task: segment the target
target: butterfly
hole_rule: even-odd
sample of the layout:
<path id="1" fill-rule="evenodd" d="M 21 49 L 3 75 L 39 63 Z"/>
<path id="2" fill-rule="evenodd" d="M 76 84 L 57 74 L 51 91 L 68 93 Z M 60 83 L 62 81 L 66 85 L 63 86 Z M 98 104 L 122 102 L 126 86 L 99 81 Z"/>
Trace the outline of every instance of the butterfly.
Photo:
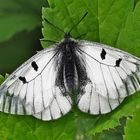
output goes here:
<path id="1" fill-rule="evenodd" d="M 36 54 L 23 64 L 8 77 L 3 83 L 0 87 L 0 111 L 7 113 L 22 115 L 31 115 L 37 118 L 45 121 L 50 120 L 54 120 L 59 118 L 68 113 L 71 109 L 73 104 L 76 104 L 81 111 L 96 115 L 99 114 L 105 114 L 113 110 L 120 105 L 123 100 L 128 96 L 140 90 L 140 59 L 130 54 L 115 48 L 102 44 L 85 40 L 78 40 L 71 37 L 70 32 L 68 32 L 60 42 L 56 43 L 49 48 L 46 48 Z"/>

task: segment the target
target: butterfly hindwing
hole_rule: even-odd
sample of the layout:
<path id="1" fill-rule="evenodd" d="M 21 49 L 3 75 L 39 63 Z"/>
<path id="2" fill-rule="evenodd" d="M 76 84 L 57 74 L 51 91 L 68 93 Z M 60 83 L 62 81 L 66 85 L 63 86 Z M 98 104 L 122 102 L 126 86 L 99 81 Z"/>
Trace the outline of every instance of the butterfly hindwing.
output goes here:
<path id="1" fill-rule="evenodd" d="M 55 48 L 51 49 L 45 49 L 39 52 L 21 66 L 7 78 L 5 82 L 1 85 L 0 90 L 0 111 L 13 114 L 21 114 L 19 115 L 26 114 L 31 115 L 31 114 L 38 118 L 46 120 L 59 118 L 60 117 L 65 114 L 70 110 L 71 106 L 71 101 L 70 97 L 66 96 L 65 97 L 63 92 L 67 92 L 65 90 L 61 91 L 59 85 L 56 85 L 56 79 L 58 74 L 59 66 L 61 63 L 61 52 L 60 52 Z M 43 115 L 47 112 L 51 112 L 47 116 Z M 64 108 L 62 104 L 66 105 L 64 106 Z"/>
<path id="2" fill-rule="evenodd" d="M 32 116 L 36 116 L 34 117 L 44 120 L 50 120 L 59 118 L 64 115 L 68 112 L 70 111 L 72 102 L 70 97 L 68 96 L 64 96 L 62 95 L 67 94 L 64 88 L 63 91 L 61 88 L 57 87 L 50 89 L 52 90 L 54 94 L 54 98 L 53 99 L 47 108 L 46 108 L 41 112 L 37 113 Z"/>
<path id="3" fill-rule="evenodd" d="M 77 100 L 78 100 L 78 105 L 81 110 L 85 112 L 89 112 L 92 114 L 102 114 L 107 113 L 111 111 L 117 107 L 123 100 L 126 96 L 130 95 L 140 90 L 140 59 L 134 56 L 124 52 L 118 49 L 112 48 L 106 45 L 101 44 L 97 43 L 93 43 L 81 41 L 80 43 L 79 41 L 79 47 L 77 47 L 77 51 L 84 59 L 85 67 L 88 79 L 89 79 L 82 89 Z"/>

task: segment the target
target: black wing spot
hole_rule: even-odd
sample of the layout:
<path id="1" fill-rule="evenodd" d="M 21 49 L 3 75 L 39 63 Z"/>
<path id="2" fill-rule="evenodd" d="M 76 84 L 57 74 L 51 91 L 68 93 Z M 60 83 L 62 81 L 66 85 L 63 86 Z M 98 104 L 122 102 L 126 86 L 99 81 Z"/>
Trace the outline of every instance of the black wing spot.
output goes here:
<path id="1" fill-rule="evenodd" d="M 116 66 L 119 67 L 122 60 L 120 57 L 117 61 L 116 59 Z"/>
<path id="2" fill-rule="evenodd" d="M 100 55 L 102 59 L 103 60 L 104 60 L 106 55 L 106 52 L 103 48 L 102 51 Z"/>
<path id="3" fill-rule="evenodd" d="M 20 75 L 19 80 L 20 80 L 24 83 L 23 84 L 27 83 L 26 78 L 25 77 L 21 77 Z"/>
<path id="4" fill-rule="evenodd" d="M 31 64 L 31 65 L 34 69 L 36 72 L 38 70 L 38 66 L 34 60 Z"/>

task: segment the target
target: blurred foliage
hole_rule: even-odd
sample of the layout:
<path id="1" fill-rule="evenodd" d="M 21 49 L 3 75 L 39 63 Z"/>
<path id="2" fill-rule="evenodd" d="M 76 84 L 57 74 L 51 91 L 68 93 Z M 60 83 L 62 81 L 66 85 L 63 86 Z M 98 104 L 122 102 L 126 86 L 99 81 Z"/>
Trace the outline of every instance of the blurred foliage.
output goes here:
<path id="1" fill-rule="evenodd" d="M 44 0 L 36 0 L 36 2 L 33 0 L 29 0 L 28 2 L 24 0 L 0 0 L 0 30 L 2 34 L 0 34 L 0 42 L 5 41 L 10 38 L 18 32 L 20 32 L 24 30 L 29 31 L 30 31 L 37 27 L 41 26 L 41 10 L 42 6 L 46 6 L 47 2 Z"/>
<path id="2" fill-rule="evenodd" d="M 0 43 L 0 73 L 4 75 L 6 73 L 10 73 L 21 64 L 30 57 L 34 54 L 36 53 L 36 51 L 41 49 L 41 44 L 40 46 L 39 38 L 41 38 L 41 32 L 39 28 L 37 26 L 37 28 L 29 32 L 23 31 L 20 33 L 18 33 L 15 35 L 9 40 L 8 40 L 5 42 Z"/>
<path id="3" fill-rule="evenodd" d="M 27 1 L 21 0 L 5 0 L 0 0 L 0 40 L 0 74 L 10 73 L 20 64 L 36 52 L 34 51 L 41 49 L 39 39 L 42 38 L 41 33 L 41 10 L 42 6 L 45 6 L 42 11 L 44 17 L 65 31 L 69 31 L 74 24 L 78 22 L 85 12 L 88 12 L 88 16 L 72 31 L 73 38 L 85 33 L 87 34 L 81 38 L 84 39 L 104 43 L 124 50 L 137 56 L 140 56 L 140 50 L 139 46 L 140 42 L 140 0 L 134 0 L 94 0 L 49 0 L 49 6 L 47 7 L 47 0 L 37 0 L 35 1 L 31 0 Z M 6 140 L 20 140 L 24 139 L 29 140 L 33 139 L 48 140 L 70 140 L 74 139 L 81 140 L 120 140 L 124 139 L 129 140 L 130 138 L 134 140 L 138 138 L 139 128 L 136 126 L 140 125 L 139 115 L 140 109 L 140 96 L 138 93 L 129 97 L 115 110 L 108 114 L 95 116 L 86 114 L 79 111 L 75 106 L 72 111 L 60 119 L 55 121 L 45 122 L 36 119 L 30 116 L 24 116 L 8 115 L 0 112 L 0 138 Z M 43 27 L 42 31 L 44 39 L 54 40 L 59 41 L 63 38 L 64 34 L 58 31 L 43 21 Z M 43 47 L 47 47 L 49 43 L 45 42 L 42 42 Z M 0 75 L 0 84 L 4 79 L 4 77 Z M 137 132 L 133 131 L 137 128 Z"/>
<path id="4" fill-rule="evenodd" d="M 41 31 L 42 22 L 41 13 L 42 6 L 47 6 L 48 4 L 46 0 L 35 0 L 37 1 L 31 0 L 27 1 L 23 0 L 0 0 L 0 72 L 1 74 L 10 73 L 22 63 L 34 54 L 37 52 L 34 50 L 39 50 L 41 49 L 41 45 L 39 39 L 42 38 Z"/>

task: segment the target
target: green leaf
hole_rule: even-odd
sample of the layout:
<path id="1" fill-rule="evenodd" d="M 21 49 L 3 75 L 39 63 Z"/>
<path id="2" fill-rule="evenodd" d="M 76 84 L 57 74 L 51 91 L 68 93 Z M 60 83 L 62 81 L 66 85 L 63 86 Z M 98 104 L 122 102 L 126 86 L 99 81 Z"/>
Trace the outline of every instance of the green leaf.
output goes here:
<path id="1" fill-rule="evenodd" d="M 0 77 L 0 86 L 5 79 L 1 74 Z"/>
<path id="2" fill-rule="evenodd" d="M 121 125 L 114 128 L 107 130 L 105 130 L 101 133 L 97 133 L 94 137 L 93 135 L 92 140 L 107 140 L 105 139 L 110 140 L 122 140 L 123 139 L 124 129 L 124 125 L 126 121 L 125 117 L 124 119 L 123 117 L 121 120 Z"/>
<path id="3" fill-rule="evenodd" d="M 127 119 L 126 128 L 125 126 L 125 131 L 124 140 L 130 140 L 134 139 L 135 140 L 139 140 L 140 129 L 139 125 L 140 125 L 139 121 L 140 123 L 140 109 L 139 109 L 134 113 L 133 117 Z M 140 108 L 140 106 L 136 106 L 139 108 Z"/>
<path id="4" fill-rule="evenodd" d="M 66 32 L 70 30 L 80 19 L 88 11 L 88 16 L 77 26 L 76 26 L 72 32 L 73 37 L 76 37 L 86 32 L 86 35 L 82 37 L 82 39 L 94 41 L 112 45 L 112 46 L 120 48 L 131 53 L 135 55 L 140 56 L 139 52 L 138 43 L 140 41 L 139 22 L 139 17 L 140 7 L 139 1 L 121 0 L 114 1 L 114 0 L 75 0 L 49 0 L 49 8 L 43 8 L 42 12 L 43 14 L 43 18 L 46 18 L 55 25 L 62 29 Z M 108 130 L 117 126 L 120 124 L 120 119 L 123 117 L 132 116 L 138 108 L 140 101 L 140 94 L 137 93 L 132 96 L 128 97 L 119 107 L 110 113 L 105 115 L 89 115 L 81 112 L 75 107 L 65 116 L 60 119 L 55 121 L 45 122 L 41 121 L 29 116 L 25 116 L 7 115 L 1 112 L 0 119 L 0 133 L 1 139 L 5 139 L 7 140 L 14 139 L 14 140 L 18 139 L 22 140 L 23 139 L 41 139 L 46 140 L 55 139 L 62 140 L 69 139 L 67 140 L 76 139 L 93 139 L 93 135 L 100 132 L 103 132 L 103 130 Z M 45 22 L 42 23 L 44 27 L 42 31 L 43 33 L 44 39 L 60 41 L 64 36 L 64 34 Z M 43 47 L 47 47 L 47 43 L 43 42 L 42 41 Z"/>
<path id="5" fill-rule="evenodd" d="M 37 1 L 31 0 L 27 1 L 21 0 L 1 0 L 0 3 L 0 38 L 0 42 L 6 41 L 7 40 L 12 37 L 12 36 L 18 32 L 20 32 L 24 30 L 30 31 L 35 28 L 39 26 L 40 28 L 41 26 L 41 10 L 42 6 L 48 5 L 46 0 L 35 0 Z"/>
<path id="6" fill-rule="evenodd" d="M 76 130 L 71 128 L 74 128 L 74 126 L 73 120 L 75 119 L 68 115 L 64 116 L 64 118 L 56 121 L 46 122 L 38 120 L 30 116 L 23 116 L 9 115 L 1 113 L 0 114 L 0 126 L 1 128 L 0 133 L 1 139 L 11 140 L 12 139 L 17 140 L 21 139 L 19 140 L 37 140 L 35 139 L 46 140 L 54 139 L 63 140 L 71 140 Z"/>

